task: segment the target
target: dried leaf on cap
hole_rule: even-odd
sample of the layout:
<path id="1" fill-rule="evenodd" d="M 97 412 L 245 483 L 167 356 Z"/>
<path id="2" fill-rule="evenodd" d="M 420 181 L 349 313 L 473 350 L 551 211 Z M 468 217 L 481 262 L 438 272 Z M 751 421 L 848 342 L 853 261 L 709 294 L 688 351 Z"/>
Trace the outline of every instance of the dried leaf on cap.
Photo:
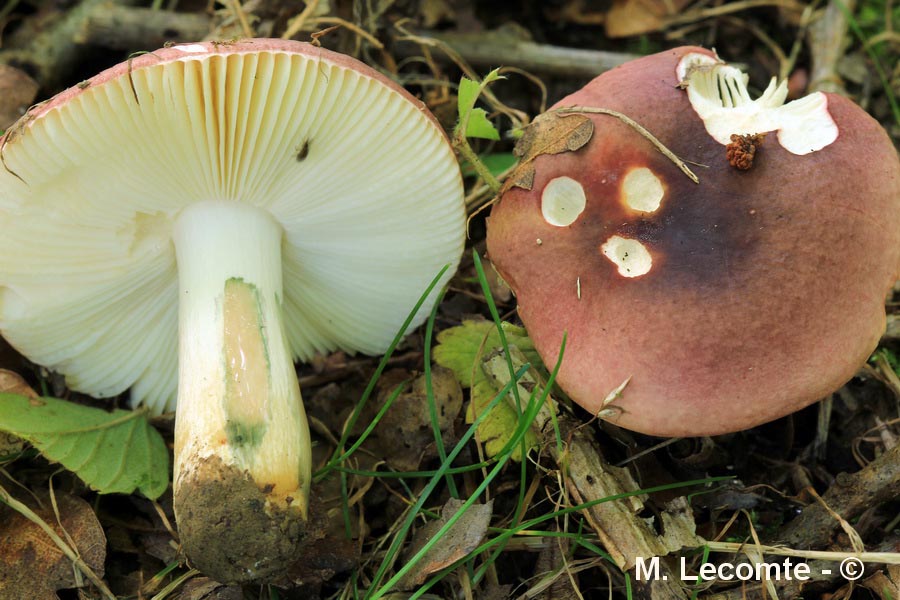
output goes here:
<path id="1" fill-rule="evenodd" d="M 515 146 L 514 153 L 519 159 L 519 164 L 504 184 L 501 194 L 512 187 L 518 187 L 528 190 L 532 189 L 534 177 L 534 167 L 533 162 L 539 155 L 549 155 L 578 150 L 591 139 L 594 129 L 593 121 L 587 116 L 576 114 L 564 116 L 550 112 L 539 116 L 525 128 L 524 133 Z"/>

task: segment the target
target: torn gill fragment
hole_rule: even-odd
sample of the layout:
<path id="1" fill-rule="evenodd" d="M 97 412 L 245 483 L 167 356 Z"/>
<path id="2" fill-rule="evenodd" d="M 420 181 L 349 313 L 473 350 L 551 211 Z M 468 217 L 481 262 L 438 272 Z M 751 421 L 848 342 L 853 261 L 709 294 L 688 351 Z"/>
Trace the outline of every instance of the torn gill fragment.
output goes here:
<path id="1" fill-rule="evenodd" d="M 823 149 L 834 142 L 838 136 L 838 128 L 828 109 L 828 102 L 825 93 L 817 92 L 785 104 L 788 90 L 786 79 L 779 84 L 774 77 L 759 98 L 753 100 L 747 89 L 748 75 L 707 53 L 691 53 L 684 56 L 677 65 L 676 72 L 680 87 L 686 90 L 691 106 L 703 122 L 708 133 L 720 144 L 729 145 L 733 134 L 750 135 L 776 131 L 780 145 L 793 154 L 803 155 Z"/>

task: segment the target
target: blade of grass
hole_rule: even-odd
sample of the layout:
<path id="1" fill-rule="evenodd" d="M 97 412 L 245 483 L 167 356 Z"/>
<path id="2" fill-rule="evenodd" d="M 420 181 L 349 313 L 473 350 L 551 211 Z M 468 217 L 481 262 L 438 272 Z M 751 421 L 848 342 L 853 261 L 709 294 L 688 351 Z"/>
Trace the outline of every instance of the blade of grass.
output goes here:
<path id="1" fill-rule="evenodd" d="M 445 474 L 454 460 L 474 435 L 478 425 L 505 396 L 527 370 L 527 364 L 511 380 L 492 400 L 485 411 L 480 414 L 469 427 L 433 477 L 429 481 L 423 489 L 391 544 L 385 556 L 373 578 L 366 599 L 375 600 L 384 596 L 388 592 L 388 588 L 384 587 L 378 588 L 385 576 L 388 565 L 392 564 L 394 558 L 399 552 L 407 534 L 420 510 Z"/>
<path id="2" fill-rule="evenodd" d="M 338 444 L 327 464 L 314 475 L 314 480 L 319 481 L 335 466 L 347 458 L 344 448 L 352 431 L 389 360 L 398 345 L 421 307 L 448 269 L 450 265 L 445 265 L 434 278 L 420 297 L 410 312 L 379 363 L 345 427 Z"/>
<path id="3" fill-rule="evenodd" d="M 567 341 L 567 333 L 564 332 L 556 364 L 551 372 L 547 383 L 541 391 L 540 400 L 537 404 L 538 409 L 546 402 L 561 367 Z M 489 566 L 496 561 L 505 549 L 505 543 L 500 545 L 489 557 L 481 568 L 471 579 L 476 585 Z M 524 512 L 524 498 L 525 486 L 524 479 L 525 475 L 523 471 L 520 485 L 516 511 L 514 515 L 513 524 L 518 524 Z M 520 425 L 525 421 L 526 429 L 530 427 L 537 413 L 535 412 L 530 419 L 520 419 Z M 512 366 L 508 344 L 504 351 L 508 365 Z M 524 448 L 523 451 L 523 459 L 521 463 L 524 467 L 526 462 L 524 458 Z M 509 444 L 511 453 L 512 444 L 510 440 Z M 498 322 L 497 329 L 502 329 Z M 517 406 L 519 401 L 516 396 Z"/>
<path id="4" fill-rule="evenodd" d="M 333 470 L 359 476 L 366 477 L 390 479 L 427 478 L 433 477 L 438 471 L 409 471 L 405 472 L 387 471 L 371 471 L 361 470 L 338 466 Z M 453 475 L 466 473 L 483 469 L 491 466 L 496 461 L 485 461 L 463 466 L 450 468 L 445 471 L 445 475 Z"/>
<path id="5" fill-rule="evenodd" d="M 385 594 L 410 571 L 411 571 L 433 546 L 440 542 L 443 537 L 463 515 L 479 498 L 510 459 L 512 455 L 511 449 L 516 445 L 511 438 L 509 445 L 510 451 L 506 452 L 463 504 L 416 554 L 410 558 L 404 566 L 396 572 L 371 599 L 376 600 Z M 532 419 L 537 413 L 546 395 L 539 401 L 533 394 L 524 413 L 525 417 L 519 424 L 513 438 L 523 438 L 530 425 L 529 414 Z"/>
<path id="6" fill-rule="evenodd" d="M 854 15 L 848 8 L 844 2 L 838 0 L 836 4 L 844 14 L 850 28 L 862 44 L 864 49 L 872 62 L 875 69 L 878 75 L 893 115 L 895 122 L 900 126 L 900 107 L 894 94 L 891 85 L 890 80 L 881 64 L 880 60 L 872 47 L 867 43 L 867 39 Z"/>
<path id="7" fill-rule="evenodd" d="M 481 259 L 477 251 L 473 251 L 473 258 L 478 280 L 484 294 L 488 308 L 495 325 L 506 360 L 510 375 L 516 372 L 509 351 L 509 344 L 494 300 L 486 277 Z M 525 482 L 527 477 L 526 460 L 527 448 L 523 437 L 520 441 L 520 448 L 522 460 L 520 464 L 520 477 L 519 496 L 516 511 L 514 515 L 514 522 L 521 518 L 524 508 L 525 493 L 527 486 Z M 518 390 L 518 386 L 514 386 L 513 393 L 515 400 L 515 407 L 521 420 L 521 400 Z"/>
<path id="8" fill-rule="evenodd" d="M 434 397 L 431 364 L 431 354 L 434 325 L 438 308 L 445 294 L 442 289 L 433 307 L 426 325 L 423 356 L 427 403 L 439 459 L 443 463 L 447 457 L 437 413 L 437 409 Z M 452 476 L 449 472 L 445 478 L 451 498 L 459 498 L 459 494 Z"/>
<path id="9" fill-rule="evenodd" d="M 395 389 L 355 443 L 339 458 L 339 462 L 343 462 L 361 446 L 377 425 L 383 416 L 398 397 L 410 380 L 404 380 Z M 352 537 L 352 527 L 351 518 L 348 501 L 349 495 L 346 472 L 340 471 L 341 482 L 342 509 L 345 531 L 348 538 Z"/>

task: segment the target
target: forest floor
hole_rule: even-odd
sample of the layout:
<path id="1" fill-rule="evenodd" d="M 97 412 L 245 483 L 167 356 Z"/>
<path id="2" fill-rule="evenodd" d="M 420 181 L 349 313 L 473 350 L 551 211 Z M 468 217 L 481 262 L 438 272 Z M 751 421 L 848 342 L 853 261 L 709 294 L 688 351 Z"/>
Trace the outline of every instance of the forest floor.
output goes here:
<path id="1" fill-rule="evenodd" d="M 538 424 L 520 423 L 516 412 L 474 426 L 473 387 L 487 386 L 488 402 L 503 385 L 506 366 L 481 360 L 499 346 L 533 364 L 538 361 L 517 317 L 515 297 L 476 256 L 485 257 L 486 218 L 494 194 L 467 162 L 464 167 L 470 236 L 459 268 L 434 315 L 433 332 L 423 326 L 404 339 L 388 359 L 333 353 L 297 367 L 314 439 L 316 533 L 295 565 L 271 583 L 240 586 L 216 583 L 191 566 L 180 552 L 170 489 L 154 501 L 141 494 L 98 494 L 73 474 L 20 441 L 0 445 L 0 489 L 8 507 L 0 507 L 0 600 L 59 598 L 223 599 L 362 598 L 720 598 L 900 598 L 900 304 L 888 301 L 888 328 L 878 350 L 850 383 L 818 404 L 762 426 L 722 436 L 668 439 L 636 434 L 596 419 L 554 390 L 547 402 L 560 401 L 551 434 L 547 413 L 525 410 Z M 479 81 L 496 67 L 505 78 L 490 84 L 479 100 L 500 139 L 470 141 L 490 172 L 502 178 L 514 162 L 515 134 L 551 105 L 602 72 L 637 56 L 689 44 L 705 46 L 748 71 L 751 90 L 763 90 L 772 75 L 787 79 L 791 98 L 817 90 L 846 94 L 865 109 L 900 143 L 900 6 L 891 1 L 708 0 L 553 0 L 545 2 L 479 2 L 467 0 L 325 0 L 297 3 L 282 0 L 154 1 L 152 8 L 131 0 L 1 0 L 0 5 L 0 130 L 13 126 L 28 107 L 142 51 L 177 42 L 276 36 L 311 42 L 356 57 L 393 78 L 424 102 L 452 136 L 461 77 Z M 810 581 L 637 581 L 634 566 L 639 552 L 663 556 L 662 573 L 696 573 L 702 563 L 772 562 L 810 565 Z M 51 395 L 106 409 L 127 407 L 127 397 L 99 400 L 68 392 L 59 377 L 31 363 L 0 340 L 0 392 Z M 849 555 L 862 557 L 865 574 L 851 582 L 837 566 Z M 175 415 L 151 419 L 171 450 Z M 528 372 L 538 380 L 519 389 L 540 392 L 543 367 Z M 497 335 L 492 312 L 508 323 L 505 341 Z M 360 438 L 364 442 L 337 462 L 331 460 Z M 58 532 L 55 539 L 26 515 Z"/>

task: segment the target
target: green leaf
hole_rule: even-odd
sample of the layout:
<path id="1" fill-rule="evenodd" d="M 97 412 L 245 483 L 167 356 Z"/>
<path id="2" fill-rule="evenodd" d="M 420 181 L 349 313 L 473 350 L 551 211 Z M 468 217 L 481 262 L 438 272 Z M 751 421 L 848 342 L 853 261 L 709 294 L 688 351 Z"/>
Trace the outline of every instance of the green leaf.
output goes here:
<path id="1" fill-rule="evenodd" d="M 492 350 L 501 346 L 499 335 L 494 324 L 487 321 L 466 321 L 462 325 L 442 331 L 437 337 L 438 344 L 434 350 L 434 360 L 440 365 L 452 370 L 462 385 L 471 389 L 471 399 L 467 412 L 467 422 L 471 423 L 496 395 L 496 390 L 482 370 L 481 359 Z M 495 456 L 505 445 L 514 431 L 519 417 L 518 413 L 510 404 L 505 403 L 498 406 L 481 422 L 478 433 L 489 456 Z M 524 353 L 531 365 L 540 366 L 542 362 L 525 330 L 508 323 L 502 323 L 503 328 L 510 346 L 516 346 Z M 530 429 L 525 435 L 525 446 L 530 449 L 538 444 L 536 435 Z M 521 446 L 516 446 L 512 458 L 517 461 L 521 460 Z"/>
<path id="2" fill-rule="evenodd" d="M 493 140 L 499 140 L 500 136 L 498 131 L 488 119 L 486 111 L 480 108 L 474 108 L 469 115 L 466 131 L 466 136 L 472 138 L 477 138 Z"/>
<path id="3" fill-rule="evenodd" d="M 485 168 L 495 177 L 500 175 L 512 167 L 517 163 L 518 159 L 515 155 L 510 152 L 495 153 L 485 154 L 478 157 Z M 463 176 L 467 177 L 478 174 L 475 169 L 469 162 L 463 162 L 462 169 Z"/>
<path id="4" fill-rule="evenodd" d="M 483 89 L 490 83 L 502 78 L 498 74 L 498 70 L 494 70 L 486 76 L 482 82 L 478 83 L 465 77 L 461 79 L 458 91 L 458 110 L 459 122 L 465 126 L 465 137 L 470 137 L 494 140 L 500 140 L 499 133 L 487 117 L 485 109 L 475 108 L 475 104 Z"/>
<path id="5" fill-rule="evenodd" d="M 0 394 L 0 431 L 11 433 L 28 441 L 48 459 L 63 465 L 100 493 L 116 493 L 131 494 L 136 489 L 150 499 L 157 499 L 168 487 L 168 452 L 161 436 L 148 422 L 144 412 L 119 410 L 110 412 L 49 397 L 33 399 L 14 394 Z"/>

